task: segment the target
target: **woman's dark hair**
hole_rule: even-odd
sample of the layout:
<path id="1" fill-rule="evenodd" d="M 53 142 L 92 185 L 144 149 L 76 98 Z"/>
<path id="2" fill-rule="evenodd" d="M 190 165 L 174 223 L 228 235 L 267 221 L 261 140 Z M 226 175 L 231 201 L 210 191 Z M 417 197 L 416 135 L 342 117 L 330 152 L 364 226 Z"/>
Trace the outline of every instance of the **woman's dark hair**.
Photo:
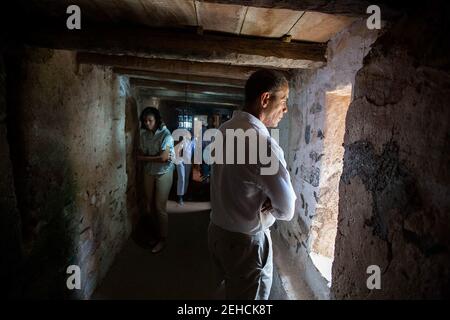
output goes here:
<path id="1" fill-rule="evenodd" d="M 156 123 L 156 128 L 157 128 L 161 129 L 164 124 L 163 123 L 160 113 L 158 109 L 153 107 L 147 107 L 141 112 L 140 119 L 139 117 L 141 124 L 141 129 L 147 129 L 146 125 L 145 124 L 145 118 L 150 115 L 153 115 L 155 119 Z"/>
<path id="2" fill-rule="evenodd" d="M 246 105 L 252 104 L 262 93 L 267 92 L 273 92 L 281 89 L 285 84 L 289 84 L 286 78 L 281 72 L 275 70 L 267 69 L 259 69 L 250 76 L 246 83 L 245 88 L 245 101 Z"/>

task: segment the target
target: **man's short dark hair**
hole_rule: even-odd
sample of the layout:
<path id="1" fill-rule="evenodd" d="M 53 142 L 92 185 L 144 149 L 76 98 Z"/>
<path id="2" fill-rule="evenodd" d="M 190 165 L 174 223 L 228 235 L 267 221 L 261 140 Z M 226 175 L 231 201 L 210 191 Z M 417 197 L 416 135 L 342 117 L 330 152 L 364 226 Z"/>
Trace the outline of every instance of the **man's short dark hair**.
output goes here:
<path id="1" fill-rule="evenodd" d="M 285 84 L 289 84 L 286 78 L 281 72 L 275 70 L 267 69 L 260 69 L 253 73 L 249 78 L 246 83 L 245 88 L 245 104 L 248 105 L 253 103 L 262 93 L 267 92 L 274 92 L 282 88 Z"/>

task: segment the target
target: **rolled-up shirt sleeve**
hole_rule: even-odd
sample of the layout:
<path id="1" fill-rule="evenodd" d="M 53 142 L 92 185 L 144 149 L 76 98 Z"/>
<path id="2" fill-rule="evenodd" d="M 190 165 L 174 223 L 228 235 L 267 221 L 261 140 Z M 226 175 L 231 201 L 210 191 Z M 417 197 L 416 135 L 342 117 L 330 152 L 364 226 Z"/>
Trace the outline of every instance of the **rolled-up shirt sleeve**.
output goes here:
<path id="1" fill-rule="evenodd" d="M 161 151 L 164 152 L 169 146 L 169 152 L 172 153 L 172 149 L 174 148 L 174 141 L 173 137 L 169 134 L 167 134 L 162 141 L 161 146 Z"/>
<path id="2" fill-rule="evenodd" d="M 278 172 L 273 175 L 260 175 L 258 180 L 260 187 L 270 200 L 272 207 L 271 213 L 276 219 L 289 221 L 294 217 L 296 196 L 291 182 L 289 173 L 280 161 Z"/>

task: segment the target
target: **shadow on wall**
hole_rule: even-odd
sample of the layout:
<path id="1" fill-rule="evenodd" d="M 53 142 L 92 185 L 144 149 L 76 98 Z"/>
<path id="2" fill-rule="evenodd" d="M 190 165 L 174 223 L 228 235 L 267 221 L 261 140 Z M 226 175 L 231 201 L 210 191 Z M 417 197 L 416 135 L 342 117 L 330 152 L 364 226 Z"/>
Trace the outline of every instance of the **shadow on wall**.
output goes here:
<path id="1" fill-rule="evenodd" d="M 287 231 L 288 237 L 292 237 L 298 241 L 296 251 L 300 249 L 300 244 L 306 249 L 315 267 L 326 280 L 330 288 L 332 266 L 334 255 L 334 247 L 337 230 L 337 224 L 339 197 L 339 181 L 342 173 L 344 149 L 343 145 L 345 129 L 345 119 L 352 95 L 352 86 L 349 84 L 332 91 L 327 91 L 322 99 L 317 99 L 325 102 L 315 102 L 303 112 L 303 117 L 306 124 L 300 150 L 294 152 L 292 165 L 289 169 L 297 185 L 300 185 L 297 222 L 300 229 L 301 235 L 297 235 L 291 230 Z"/>
<path id="2" fill-rule="evenodd" d="M 17 277 L 16 274 L 20 267 L 22 258 L 20 222 L 19 212 L 17 208 L 17 201 L 14 186 L 14 177 L 8 138 L 10 134 L 7 129 L 7 121 L 10 117 L 7 117 L 6 76 L 5 66 L 3 56 L 3 52 L 0 51 L 0 150 L 2 150 L 2 156 L 0 159 L 0 172 L 2 172 L 2 178 L 0 182 L 0 234 L 1 238 L 0 243 L 2 255 L 0 262 L 0 280 L 3 285 L 3 292 L 6 293 L 6 297 L 11 297 L 13 293 Z"/>
<path id="3" fill-rule="evenodd" d="M 329 41 L 327 49 L 328 62 L 326 66 L 318 69 L 301 71 L 294 75 L 292 80 L 289 100 L 293 104 L 289 109 L 289 121 L 288 128 L 280 128 L 289 132 L 288 150 L 284 152 L 288 159 L 288 167 L 297 197 L 296 213 L 292 222 L 277 222 L 277 233 L 288 249 L 300 276 L 307 281 L 317 298 L 328 300 L 331 286 L 335 239 L 337 232 L 337 222 L 339 199 L 339 183 L 342 171 L 344 150 L 343 141 L 347 111 L 352 98 L 352 90 L 356 73 L 362 66 L 364 57 L 370 50 L 370 46 L 378 36 L 378 31 L 368 31 L 364 20 L 360 19 L 339 33 Z"/>
<path id="4" fill-rule="evenodd" d="M 8 116 L 9 141 L 14 168 L 15 188 L 23 233 L 23 259 L 14 281 L 13 297 L 44 298 L 88 298 L 104 275 L 129 234 L 130 226 L 126 205 L 126 171 L 124 95 L 118 79 L 109 69 L 89 66 L 77 67 L 74 52 L 42 49 L 28 49 L 20 54 L 15 53 L 8 58 Z M 81 268 L 81 290 L 69 291 L 66 286 L 67 267 L 73 264 Z"/>
<path id="5" fill-rule="evenodd" d="M 140 126 L 137 102 L 133 95 L 129 94 L 126 99 L 125 114 L 126 153 L 127 155 L 126 159 L 127 165 L 126 169 L 127 177 L 127 210 L 131 220 L 132 226 L 136 225 L 139 218 L 140 208 L 142 208 L 142 188 L 138 187 L 142 185 L 140 169 L 136 160 L 137 150 L 139 143 L 139 131 Z"/>
<path id="6" fill-rule="evenodd" d="M 450 64 L 450 46 L 448 39 L 450 28 L 448 17 L 450 6 L 448 2 L 439 1 L 428 3 L 400 19 L 378 39 L 357 76 L 355 84 L 355 97 L 348 111 L 345 144 L 344 170 L 340 185 L 339 222 L 333 276 L 332 292 L 337 299 L 441 299 L 450 297 L 450 215 L 449 127 L 450 111 L 448 104 L 450 97 L 450 81 L 448 72 Z M 379 266 L 380 288 L 371 290 L 367 286 L 368 266 Z"/>
<path id="7" fill-rule="evenodd" d="M 352 85 L 347 85 L 341 89 L 333 91 L 329 91 L 325 93 L 325 119 L 323 129 L 319 129 L 317 135 L 322 143 L 322 152 L 311 151 L 310 156 L 311 160 L 320 164 L 317 168 L 320 173 L 320 178 L 316 189 L 313 193 L 316 203 L 316 207 L 310 208 L 313 214 L 308 217 L 312 219 L 311 223 L 309 249 L 310 247 L 310 255 L 314 264 L 331 286 L 331 278 L 332 264 L 334 259 L 335 241 L 337 230 L 339 195 L 339 183 L 343 167 L 345 120 L 352 94 Z"/>
<path id="8" fill-rule="evenodd" d="M 16 298 L 53 298 L 57 297 L 68 298 L 72 296 L 65 286 L 65 266 L 75 263 L 73 255 L 75 251 L 77 223 L 74 219 L 74 211 L 73 204 L 75 196 L 76 184 L 73 178 L 73 174 L 64 143 L 52 137 L 40 140 L 37 144 L 31 147 L 26 141 L 30 132 L 35 128 L 30 127 L 34 120 L 34 112 L 43 112 L 32 108 L 33 104 L 25 100 L 21 93 L 27 76 L 25 70 L 25 60 L 30 58 L 24 51 L 17 55 L 7 57 L 7 85 L 9 142 L 13 167 L 16 197 L 21 217 L 22 235 L 21 252 L 22 260 L 20 266 L 13 277 L 10 295 Z M 39 59 L 45 60 L 51 58 L 51 52 L 46 56 L 43 51 Z M 61 128 L 67 131 L 68 123 L 60 122 Z M 46 161 L 41 161 L 40 157 L 44 157 Z"/>

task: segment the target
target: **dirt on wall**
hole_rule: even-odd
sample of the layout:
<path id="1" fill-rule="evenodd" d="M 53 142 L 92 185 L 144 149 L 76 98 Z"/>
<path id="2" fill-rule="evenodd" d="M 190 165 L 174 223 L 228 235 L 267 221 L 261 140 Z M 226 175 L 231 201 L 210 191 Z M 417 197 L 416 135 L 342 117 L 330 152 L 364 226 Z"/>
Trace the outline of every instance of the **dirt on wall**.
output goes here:
<path id="1" fill-rule="evenodd" d="M 340 186 L 339 220 L 333 276 L 332 293 L 336 299 L 350 298 L 365 299 L 398 299 L 441 298 L 450 296 L 450 238 L 449 234 L 450 226 L 450 165 L 450 109 L 447 104 L 450 99 L 450 52 L 447 37 L 450 30 L 448 20 L 449 6 L 441 3 L 439 8 L 425 8 L 416 14 L 404 17 L 378 39 L 357 75 L 354 100 L 349 108 L 346 126 L 344 168 Z M 369 275 L 366 271 L 369 265 L 378 265 L 381 270 L 381 289 L 368 290 L 366 283 Z"/>
<path id="2" fill-rule="evenodd" d="M 290 90 L 288 120 L 280 124 L 281 137 L 286 130 L 289 137 L 288 145 L 284 140 L 285 153 L 294 188 L 297 194 L 296 217 L 294 223 L 278 223 L 278 231 L 296 251 L 302 247 L 332 259 L 334 248 L 334 240 L 336 232 L 339 177 L 342 171 L 342 142 L 343 126 L 356 72 L 362 65 L 363 58 L 370 51 L 370 46 L 378 36 L 378 32 L 367 30 L 364 20 L 358 20 L 338 34 L 329 42 L 327 51 L 328 61 L 326 66 L 318 69 L 298 72 L 292 78 Z"/>
<path id="3" fill-rule="evenodd" d="M 23 233 L 22 244 L 24 254 L 19 276 L 15 279 L 13 296 L 48 298 L 65 297 L 88 298 L 104 275 L 129 234 L 131 225 L 127 210 L 127 178 L 125 120 L 125 101 L 128 87 L 110 69 L 90 66 L 77 66 L 74 52 L 42 49 L 26 49 L 21 56 L 15 56 L 9 65 L 8 112 L 10 116 L 8 124 L 11 134 L 9 142 L 14 165 L 15 191 L 18 200 Z M 69 265 L 78 265 L 81 270 L 81 290 L 69 291 L 66 286 L 67 275 L 66 270 Z"/>
<path id="4" fill-rule="evenodd" d="M 136 160 L 137 148 L 139 140 L 139 126 L 140 126 L 137 109 L 138 107 L 137 102 L 133 94 L 127 94 L 125 110 L 126 114 L 125 126 L 126 142 L 126 157 L 127 189 L 127 210 L 133 226 L 137 224 L 139 220 L 139 213 L 142 206 L 138 202 L 138 200 L 143 198 L 141 194 L 142 188 L 137 187 L 143 183 L 139 178 L 141 175 L 136 164 Z"/>
<path id="5" fill-rule="evenodd" d="M 10 147 L 8 141 L 7 118 L 6 81 L 6 72 L 2 54 L 0 57 L 0 149 L 1 153 L 0 164 L 0 172 L 2 172 L 2 178 L 0 181 L 0 224 L 1 246 L 2 258 L 0 262 L 0 280 L 6 292 L 10 292 L 14 284 L 12 280 L 16 277 L 16 273 L 20 265 L 22 258 L 20 220 L 19 212 L 17 208 L 17 203 L 14 186 L 14 179 L 11 159 L 10 154 Z"/>
<path id="6" fill-rule="evenodd" d="M 281 144 L 284 149 L 292 181 L 297 197 L 295 218 L 290 222 L 277 222 L 276 233 L 290 251 L 292 260 L 298 264 L 299 271 L 304 270 L 300 277 L 305 279 L 318 298 L 327 299 L 329 295 L 328 281 L 331 277 L 329 268 L 320 270 L 313 263 L 310 253 L 321 256 L 328 261 L 330 268 L 334 250 L 334 242 L 336 233 L 339 197 L 338 189 L 342 166 L 344 123 L 349 102 L 352 97 L 352 89 L 356 73 L 362 66 L 364 57 L 370 50 L 372 44 L 380 34 L 377 30 L 368 30 L 363 19 L 359 19 L 338 34 L 328 42 L 327 55 L 327 65 L 319 69 L 299 71 L 292 75 L 290 85 L 289 110 L 285 121 L 280 123 L 280 136 L 285 137 Z"/>

